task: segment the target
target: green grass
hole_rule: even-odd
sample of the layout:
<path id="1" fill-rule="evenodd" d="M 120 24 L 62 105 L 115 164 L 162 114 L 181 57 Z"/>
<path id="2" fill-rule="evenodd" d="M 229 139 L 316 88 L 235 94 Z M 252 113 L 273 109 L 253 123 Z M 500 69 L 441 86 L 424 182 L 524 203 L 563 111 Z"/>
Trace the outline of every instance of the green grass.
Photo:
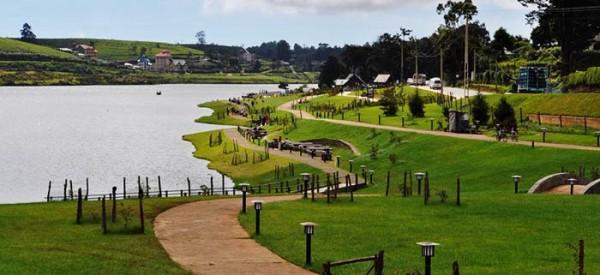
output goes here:
<path id="1" fill-rule="evenodd" d="M 319 271 L 322 262 L 374 255 L 380 248 L 385 250 L 386 274 L 402 274 L 406 271 L 422 270 L 423 259 L 415 242 L 427 240 L 441 242 L 433 266 L 433 274 L 451 273 L 451 262 L 458 260 L 463 274 L 567 274 L 575 268 L 572 252 L 565 244 L 586 240 L 586 263 L 600 263 L 600 238 L 593 229 L 600 221 L 594 210 L 598 205 L 596 196 L 526 195 L 525 191 L 537 180 L 546 175 L 558 172 L 563 168 L 576 171 L 580 165 L 589 169 L 598 165 L 599 152 L 528 147 L 501 143 L 475 141 L 398 132 L 402 142 L 390 141 L 390 131 L 362 129 L 316 121 L 301 121 L 297 129 L 290 134 L 290 138 L 300 140 L 312 138 L 340 138 L 355 144 L 365 155 L 358 157 L 343 152 L 343 168 L 349 169 L 348 159 L 353 159 L 355 169 L 363 164 L 375 171 L 375 184 L 360 193 L 385 194 L 386 171 L 392 172 L 391 197 L 359 198 L 352 204 L 347 197 L 327 206 L 323 198 L 316 203 L 308 201 L 267 204 L 262 213 L 261 235 L 254 238 L 288 260 L 302 266 L 304 262 L 304 238 L 299 222 L 310 221 L 318 223 L 313 241 L 313 271 Z M 429 171 L 432 190 L 431 204 L 424 207 L 422 197 L 402 198 L 399 190 L 404 171 Z M 368 268 L 363 264 L 356 267 L 335 269 L 336 274 L 354 274 L 366 272 Z M 254 229 L 253 214 L 239 216 L 247 231 L 252 233 Z M 454 206 L 457 175 L 461 180 L 462 207 Z M 523 176 L 519 194 L 513 194 L 513 184 L 511 178 L 515 173 Z M 379 152 L 376 159 L 371 159 L 368 153 L 372 144 L 379 144 Z M 600 273 L 600 265 L 588 264 L 585 269 L 588 274 Z M 445 189 L 449 195 L 448 201 L 443 205 L 436 193 Z M 393 153 L 398 155 L 399 163 L 392 164 L 387 157 Z"/>
<path id="2" fill-rule="evenodd" d="M 518 120 L 519 108 L 522 108 L 524 117 L 528 114 L 537 114 L 538 111 L 542 114 L 555 115 L 588 116 L 589 117 L 600 117 L 600 108 L 598 108 L 600 101 L 600 93 L 571 93 L 567 94 L 516 94 L 496 95 L 486 96 L 486 99 L 490 105 L 495 107 L 499 102 L 501 97 L 505 96 L 514 109 Z"/>
<path id="3" fill-rule="evenodd" d="M 109 234 L 102 235 L 100 220 L 100 202 L 96 201 L 84 202 L 82 224 L 75 224 L 76 202 L 64 202 L 0 205 L 0 247 L 0 271 L 5 274 L 95 274 L 100 273 L 123 274 L 189 274 L 170 259 L 154 235 L 152 220 L 161 212 L 179 204 L 207 198 L 208 197 L 185 197 L 181 198 L 144 199 L 144 206 L 146 221 L 146 234 L 134 234 L 123 231 L 123 218 L 120 203 L 118 207 L 117 224 L 109 223 Z M 137 200 L 124 200 L 124 206 L 134 209 L 132 220 L 127 227 L 131 229 L 139 228 Z M 97 216 L 95 221 L 92 214 Z M 107 214 L 110 218 L 110 209 Z"/>
<path id="4" fill-rule="evenodd" d="M 103 60 L 124 62 L 138 59 L 140 55 L 142 46 L 147 49 L 146 56 L 152 58 L 163 50 L 169 50 L 172 55 L 192 55 L 197 58 L 204 55 L 203 51 L 185 47 L 184 46 L 160 42 L 133 41 L 106 39 L 84 38 L 86 39 L 69 38 L 64 39 L 38 39 L 38 43 L 49 46 L 49 47 L 58 48 L 62 47 L 71 48 L 73 44 L 93 44 L 98 51 L 98 58 Z"/>
<path id="5" fill-rule="evenodd" d="M 263 151 L 250 150 L 240 146 L 240 150 L 237 153 L 244 162 L 248 154 L 248 161 L 237 165 L 232 165 L 233 151 L 233 142 L 224 134 L 222 135 L 223 143 L 222 145 L 209 146 L 210 135 L 212 134 L 213 140 L 217 140 L 218 131 L 211 131 L 197 134 L 185 135 L 184 139 L 192 142 L 196 149 L 194 153 L 195 157 L 209 160 L 209 168 L 217 170 L 221 173 L 230 177 L 237 183 L 248 183 L 253 185 L 273 183 L 288 180 L 295 180 L 300 173 L 322 173 L 320 170 L 299 162 L 272 154 L 269 159 L 259 162 L 253 163 L 253 155 L 258 160 Z M 276 180 L 274 174 L 275 166 L 287 168 L 289 164 L 294 164 L 295 176 L 289 175 Z M 228 153 L 224 153 L 224 147 L 227 147 Z"/>
<path id="6" fill-rule="evenodd" d="M 18 53 L 37 54 L 60 59 L 75 60 L 81 60 L 72 54 L 63 52 L 49 47 L 32 44 L 24 42 L 17 40 L 6 38 L 0 38 L 0 52 L 9 53 Z"/>

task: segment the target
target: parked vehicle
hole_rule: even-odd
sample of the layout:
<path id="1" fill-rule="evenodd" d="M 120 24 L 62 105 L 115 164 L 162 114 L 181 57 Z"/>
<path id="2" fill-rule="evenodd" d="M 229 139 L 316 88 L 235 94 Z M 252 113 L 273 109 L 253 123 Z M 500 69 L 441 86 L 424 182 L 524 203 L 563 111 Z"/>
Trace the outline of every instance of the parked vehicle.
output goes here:
<path id="1" fill-rule="evenodd" d="M 441 89 L 442 87 L 442 82 L 440 78 L 434 77 L 429 80 L 429 87 L 432 89 Z"/>
<path id="2" fill-rule="evenodd" d="M 426 78 L 427 80 L 426 74 L 414 74 L 413 77 L 414 85 L 421 86 L 426 85 Z"/>
<path id="3" fill-rule="evenodd" d="M 414 85 L 414 81 L 413 78 L 408 78 L 407 80 L 407 84 L 410 85 Z"/>

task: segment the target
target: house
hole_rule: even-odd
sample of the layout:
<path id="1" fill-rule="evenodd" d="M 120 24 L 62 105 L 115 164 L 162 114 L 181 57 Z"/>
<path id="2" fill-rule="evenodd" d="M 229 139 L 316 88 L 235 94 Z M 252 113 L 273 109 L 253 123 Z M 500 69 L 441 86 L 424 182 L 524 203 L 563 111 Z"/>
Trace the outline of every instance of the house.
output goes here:
<path id="1" fill-rule="evenodd" d="M 172 60 L 173 62 L 172 56 L 168 50 L 164 50 L 160 53 L 155 55 L 155 68 L 157 72 L 169 72 L 173 71 L 174 66 Z"/>
<path id="2" fill-rule="evenodd" d="M 186 72 L 188 67 L 186 63 L 186 60 L 180 59 L 173 59 L 172 61 L 173 69 L 178 72 Z"/>
<path id="3" fill-rule="evenodd" d="M 365 82 L 357 75 L 353 74 L 349 74 L 345 79 L 336 79 L 334 83 L 335 87 L 340 87 L 345 91 L 351 90 L 367 86 L 366 82 Z"/>
<path id="4" fill-rule="evenodd" d="M 141 55 L 139 59 L 137 61 L 137 66 L 138 66 L 143 70 L 149 70 L 151 69 L 153 65 L 150 61 L 145 55 Z"/>
<path id="5" fill-rule="evenodd" d="M 238 53 L 238 59 L 239 59 L 241 63 L 250 63 L 254 60 L 254 56 L 244 48 L 242 47 Z"/>
<path id="6" fill-rule="evenodd" d="M 79 54 L 80 55 L 82 55 L 87 58 L 97 58 L 98 52 L 93 46 L 91 46 L 84 44 L 79 44 L 74 47 L 73 47 L 72 51 Z"/>
<path id="7" fill-rule="evenodd" d="M 383 87 L 388 87 L 393 85 L 394 83 L 394 82 L 390 74 L 379 74 L 373 81 L 373 85 L 380 88 Z"/>

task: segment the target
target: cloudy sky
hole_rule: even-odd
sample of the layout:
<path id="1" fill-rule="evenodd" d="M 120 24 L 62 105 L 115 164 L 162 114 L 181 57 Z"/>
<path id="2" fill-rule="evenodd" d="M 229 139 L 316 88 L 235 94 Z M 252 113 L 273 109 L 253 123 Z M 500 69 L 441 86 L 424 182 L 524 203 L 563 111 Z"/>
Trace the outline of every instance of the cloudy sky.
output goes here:
<path id="1" fill-rule="evenodd" d="M 17 37 L 24 22 L 30 23 L 34 33 L 41 38 L 51 37 L 104 38 L 182 43 L 195 43 L 195 33 L 201 30 L 205 31 L 207 43 L 253 46 L 266 41 L 287 40 L 290 44 L 311 45 L 326 43 L 331 45 L 362 44 L 375 41 L 379 35 L 385 33 L 398 33 L 400 27 L 411 29 L 416 37 L 429 36 L 443 21 L 443 16 L 436 14 L 436 6 L 443 0 L 95 0 L 83 1 L 61 0 L 22 0 L 4 2 L 0 19 L 0 37 Z M 512 34 L 528 37 L 532 28 L 526 24 L 525 15 L 529 11 L 514 0 L 472 0 L 479 10 L 476 19 L 485 23 L 491 34 L 500 27 L 504 27 Z"/>

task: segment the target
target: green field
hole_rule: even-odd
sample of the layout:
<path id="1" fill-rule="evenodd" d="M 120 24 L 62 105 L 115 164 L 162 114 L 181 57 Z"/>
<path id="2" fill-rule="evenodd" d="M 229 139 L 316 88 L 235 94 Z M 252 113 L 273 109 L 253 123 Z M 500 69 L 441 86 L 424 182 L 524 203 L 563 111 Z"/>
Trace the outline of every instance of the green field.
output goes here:
<path id="1" fill-rule="evenodd" d="M 169 50 L 172 55 L 191 57 L 198 58 L 205 54 L 201 51 L 174 44 L 159 42 L 131 41 L 107 39 L 99 39 L 91 38 L 87 39 L 65 38 L 61 39 L 37 39 L 38 43 L 53 48 L 70 48 L 76 44 L 84 44 L 93 45 L 98 51 L 98 58 L 109 61 L 113 61 L 124 62 L 138 59 L 141 54 L 142 48 L 146 48 L 146 56 L 152 58 L 163 50 Z"/>
<path id="2" fill-rule="evenodd" d="M 8 53 L 35 54 L 45 56 L 52 58 L 68 60 L 81 60 L 72 54 L 59 51 L 55 49 L 43 46 L 27 43 L 17 40 L 6 38 L 0 38 L 0 53 Z"/>

